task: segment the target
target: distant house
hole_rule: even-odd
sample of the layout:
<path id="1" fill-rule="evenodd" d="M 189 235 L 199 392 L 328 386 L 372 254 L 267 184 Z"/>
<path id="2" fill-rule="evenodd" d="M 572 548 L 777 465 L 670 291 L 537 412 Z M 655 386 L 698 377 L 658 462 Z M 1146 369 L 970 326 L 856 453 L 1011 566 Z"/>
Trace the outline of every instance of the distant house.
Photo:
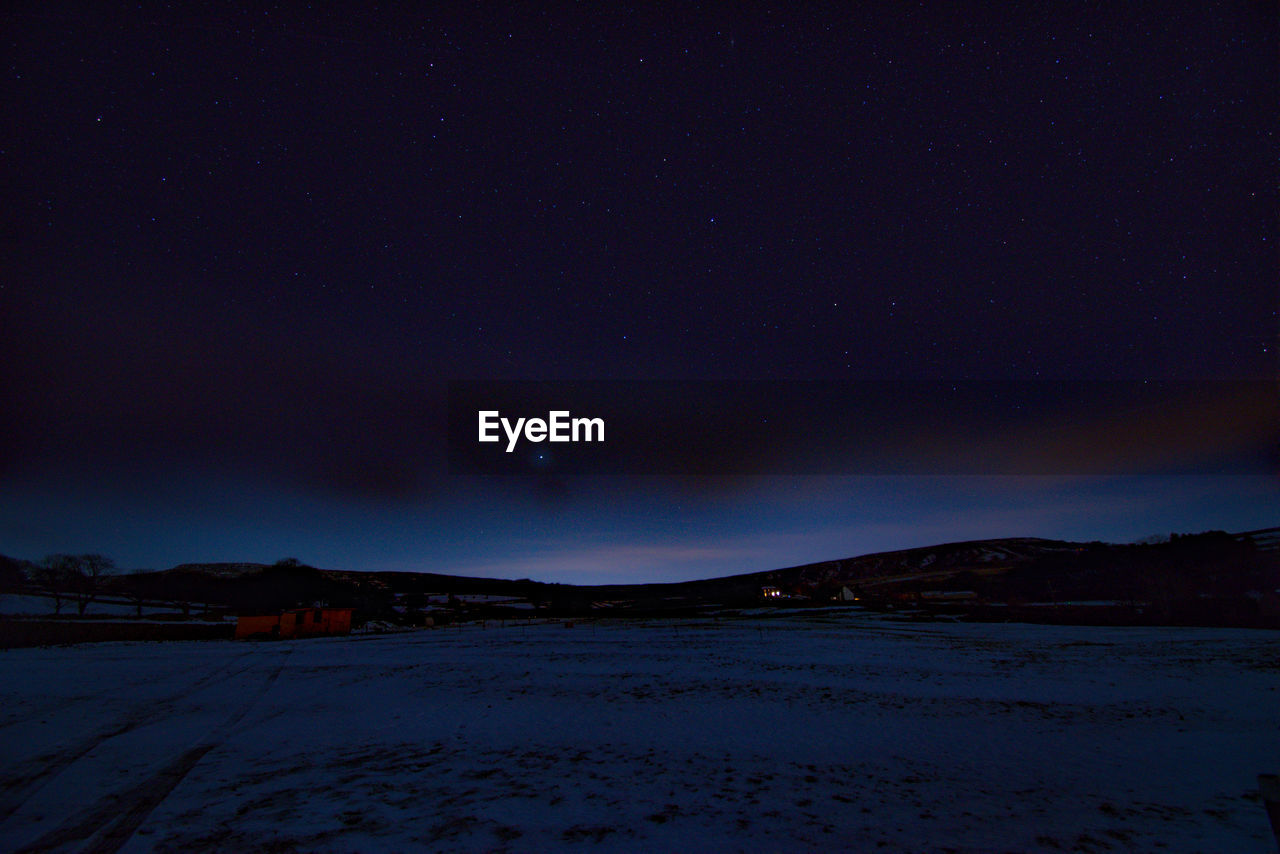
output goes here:
<path id="1" fill-rule="evenodd" d="M 278 638 L 290 638 L 349 634 L 353 609 L 347 608 L 306 608 L 285 610 L 278 614 L 264 615 L 243 615 L 238 617 L 235 635 L 236 639 L 261 637 Z"/>
<path id="2" fill-rule="evenodd" d="M 783 595 L 781 590 L 777 587 L 771 586 L 765 586 L 761 588 L 761 595 L 765 600 L 782 598 Z"/>

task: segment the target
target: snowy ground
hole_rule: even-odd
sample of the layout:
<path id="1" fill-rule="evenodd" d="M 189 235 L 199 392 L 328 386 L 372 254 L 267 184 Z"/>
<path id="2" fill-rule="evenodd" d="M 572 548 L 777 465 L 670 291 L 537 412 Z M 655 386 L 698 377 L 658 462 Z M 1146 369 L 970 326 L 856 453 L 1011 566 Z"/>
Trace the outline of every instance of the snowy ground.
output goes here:
<path id="1" fill-rule="evenodd" d="M 116 643 L 0 652 L 0 850 L 180 851 L 589 850 L 672 851 L 1269 851 L 1274 843 L 1255 788 L 1257 773 L 1280 771 L 1280 634 L 1246 630 L 1081 628 L 1011 625 L 909 624 L 845 611 L 748 620 L 471 627 L 293 642 Z"/>
<path id="2" fill-rule="evenodd" d="M 48 617 L 56 614 L 53 598 L 43 596 L 6 594 L 0 596 L 0 615 L 14 615 Z M 137 612 L 136 606 L 131 603 L 112 601 L 93 601 L 86 608 L 86 616 L 134 616 Z M 61 611 L 62 615 L 73 615 L 77 613 L 77 606 L 74 600 L 66 598 L 63 603 Z M 153 612 L 155 608 L 147 605 L 143 613 Z"/>
<path id="3" fill-rule="evenodd" d="M 47 618 L 56 616 L 54 600 L 49 596 L 2 594 L 0 598 L 0 615 Z M 89 618 L 116 617 L 134 618 L 138 612 L 137 604 L 112 597 L 105 597 L 88 603 L 84 615 Z M 181 616 L 183 612 L 180 604 L 149 602 L 143 604 L 142 613 L 144 618 Z M 63 602 L 60 615 L 68 617 L 78 614 L 77 603 L 68 597 Z M 188 607 L 189 613 L 198 615 L 208 607 L 200 603 L 191 603 Z"/>

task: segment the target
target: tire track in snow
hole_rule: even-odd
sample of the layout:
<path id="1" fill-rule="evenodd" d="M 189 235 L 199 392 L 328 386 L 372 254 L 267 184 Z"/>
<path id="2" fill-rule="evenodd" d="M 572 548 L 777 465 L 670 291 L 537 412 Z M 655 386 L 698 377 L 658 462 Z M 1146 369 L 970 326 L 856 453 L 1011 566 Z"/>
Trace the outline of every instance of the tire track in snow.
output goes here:
<path id="1" fill-rule="evenodd" d="M 5 730 L 23 723 L 27 723 L 32 717 L 43 717 L 47 714 L 54 714 L 82 703 L 94 703 L 109 697 L 116 697 L 138 685 L 147 685 L 153 680 L 149 679 L 141 679 L 125 685 L 118 685 L 90 694 L 85 694 L 81 697 L 74 697 L 52 700 L 39 708 L 27 709 L 22 716 L 10 721 L 0 721 L 0 730 Z M 224 667 L 234 666 L 248 656 L 252 656 L 253 652 L 243 652 L 231 661 L 219 666 L 219 670 Z M 179 694 L 160 702 L 171 702 L 175 699 L 181 699 Z M 194 686 L 188 685 L 184 691 L 191 691 Z"/>
<path id="2" fill-rule="evenodd" d="M 113 854 L 125 844 L 151 813 L 186 776 L 205 755 L 221 743 L 278 680 L 292 652 L 292 648 L 286 650 L 272 672 L 259 688 L 241 706 L 197 744 L 176 757 L 145 781 L 124 793 L 115 793 L 102 798 L 80 818 L 72 818 L 33 842 L 19 849 L 17 854 L 46 851 L 83 840 L 89 840 L 81 851 L 87 854 Z"/>
<path id="3" fill-rule="evenodd" d="M 231 678 L 253 667 L 252 663 L 233 672 L 225 672 L 256 652 L 250 651 L 241 654 L 177 692 L 153 705 L 147 704 L 143 711 L 134 713 L 54 754 L 37 757 L 22 764 L 11 772 L 5 774 L 5 780 L 0 785 L 0 823 L 17 811 L 48 780 L 107 740 L 123 735 L 172 711 L 175 704 L 217 680 Z"/>

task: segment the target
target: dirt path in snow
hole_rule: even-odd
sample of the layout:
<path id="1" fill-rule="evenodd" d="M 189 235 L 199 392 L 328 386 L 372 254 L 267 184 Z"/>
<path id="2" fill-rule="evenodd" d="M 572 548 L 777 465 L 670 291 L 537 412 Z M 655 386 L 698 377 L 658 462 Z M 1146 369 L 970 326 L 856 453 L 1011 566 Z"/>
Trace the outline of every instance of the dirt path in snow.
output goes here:
<path id="1" fill-rule="evenodd" d="M 177 703 L 214 682 L 231 678 L 251 668 L 253 663 L 234 671 L 235 666 L 254 653 L 250 651 L 243 653 L 154 705 L 132 714 L 53 754 L 42 755 L 23 763 L 5 774 L 5 779 L 0 785 L 0 822 L 4 821 L 25 803 L 45 781 L 51 778 L 107 740 L 121 736 L 144 724 L 170 714 Z M 70 700 L 59 709 L 94 698 L 89 697 Z"/>
<path id="2" fill-rule="evenodd" d="M 124 845 L 145 819 L 185 777 L 203 756 L 219 744 L 278 680 L 291 652 L 291 648 L 285 651 L 258 690 L 249 695 L 236 711 L 211 731 L 197 744 L 174 758 L 146 780 L 127 791 L 105 796 L 81 815 L 70 819 L 19 850 L 23 852 L 47 851 L 87 839 L 83 852 L 114 852 Z M 256 652 L 246 652 L 140 715 L 136 714 L 56 755 L 51 765 L 45 765 L 8 785 L 0 820 L 10 815 L 31 797 L 43 783 L 107 740 L 124 734 L 144 723 L 152 722 L 173 712 L 177 703 L 215 682 L 232 678 L 254 668 L 257 661 L 235 670 L 236 665 Z"/>

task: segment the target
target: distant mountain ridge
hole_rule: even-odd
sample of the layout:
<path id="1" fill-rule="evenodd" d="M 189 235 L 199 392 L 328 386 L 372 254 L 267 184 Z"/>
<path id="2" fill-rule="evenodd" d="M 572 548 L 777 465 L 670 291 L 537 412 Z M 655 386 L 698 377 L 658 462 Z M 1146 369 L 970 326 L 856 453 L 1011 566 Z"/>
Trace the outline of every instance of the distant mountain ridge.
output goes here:
<path id="1" fill-rule="evenodd" d="M 265 570 L 271 564 L 244 562 L 217 562 L 215 563 L 184 563 L 160 572 L 165 573 L 199 573 L 219 578 L 236 578 L 255 573 Z"/>
<path id="2" fill-rule="evenodd" d="M 765 583 L 810 584 L 833 582 L 847 583 L 923 571 L 940 571 L 971 567 L 985 568 L 1005 567 L 1050 553 L 1080 550 L 1087 544 L 1037 538 L 1021 537 L 969 541 L 874 553 L 783 568 L 684 581 L 604 585 L 554 584 L 558 586 L 609 590 L 697 585 L 716 585 L 740 580 Z M 344 579 L 353 576 L 394 579 L 410 576 L 435 579 L 447 585 L 463 582 L 494 583 L 549 584 L 544 582 L 400 571 L 373 571 L 318 569 L 326 577 Z M 244 562 L 182 563 L 159 573 L 197 573 L 219 578 L 237 578 L 261 572 L 279 564 Z"/>
<path id="3" fill-rule="evenodd" d="M 963 570 L 986 570 L 1006 568 L 1051 554 L 1076 553 L 1087 547 L 1085 543 L 1026 537 L 967 541 L 870 554 L 836 560 L 816 562 L 757 574 L 779 582 L 795 584 L 846 584 L 889 579 L 915 573 L 957 572 Z"/>
<path id="4" fill-rule="evenodd" d="M 1274 527 L 1235 535 L 1219 531 L 1171 536 L 1167 541 L 1126 544 L 1086 543 L 1030 537 L 995 538 L 924 546 L 693 581 L 635 584 L 579 585 L 430 573 L 317 569 L 290 558 L 271 564 L 248 562 L 185 563 L 159 572 L 117 574 L 105 580 L 104 591 L 128 598 L 208 605 L 243 613 L 326 602 L 355 608 L 363 614 L 386 620 L 445 605 L 457 616 L 499 612 L 495 600 L 522 601 L 525 607 L 547 615 L 596 613 L 673 614 L 768 604 L 787 607 L 855 601 L 867 608 L 943 610 L 955 618 L 1043 620 L 1052 613 L 1061 621 L 1106 619 L 1115 623 L 1160 621 L 1208 625 L 1280 625 L 1280 555 Z M 0 557 L 9 590 L 40 589 L 35 564 Z"/>

